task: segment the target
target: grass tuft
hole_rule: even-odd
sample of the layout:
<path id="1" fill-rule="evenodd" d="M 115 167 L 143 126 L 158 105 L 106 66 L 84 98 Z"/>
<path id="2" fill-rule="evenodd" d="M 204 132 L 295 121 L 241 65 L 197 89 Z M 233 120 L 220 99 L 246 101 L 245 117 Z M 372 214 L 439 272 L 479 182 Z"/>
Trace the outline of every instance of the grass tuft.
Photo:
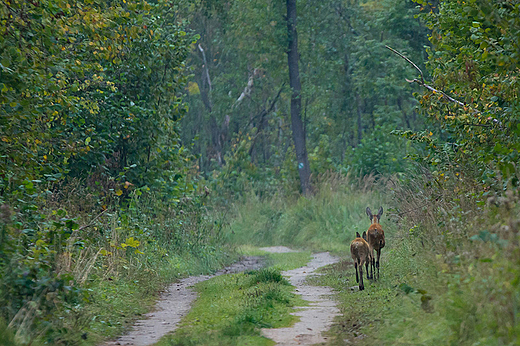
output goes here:
<path id="1" fill-rule="evenodd" d="M 250 272 L 247 274 L 251 275 L 251 279 L 253 283 L 270 283 L 268 282 L 278 283 L 284 285 L 290 285 L 290 283 L 281 275 L 280 271 L 273 268 L 262 268 L 262 269 Z"/>

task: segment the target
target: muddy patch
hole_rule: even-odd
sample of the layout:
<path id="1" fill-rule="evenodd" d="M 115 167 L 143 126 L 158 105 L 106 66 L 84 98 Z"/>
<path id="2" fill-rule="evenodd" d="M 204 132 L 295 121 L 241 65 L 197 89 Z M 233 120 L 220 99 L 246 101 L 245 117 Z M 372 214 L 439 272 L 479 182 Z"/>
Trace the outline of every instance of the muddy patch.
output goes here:
<path id="1" fill-rule="evenodd" d="M 292 285 L 296 287 L 296 293 L 301 295 L 303 299 L 309 301 L 309 306 L 295 308 L 297 311 L 291 314 L 300 317 L 300 321 L 296 323 L 291 327 L 286 328 L 268 329 L 263 329 L 262 334 L 266 337 L 271 339 L 279 345 L 311 345 L 326 342 L 327 338 L 322 336 L 322 332 L 329 330 L 333 322 L 334 317 L 340 314 L 335 302 L 329 297 L 334 293 L 330 287 L 312 286 L 305 284 L 306 279 L 311 275 L 320 275 L 314 272 L 321 267 L 338 262 L 340 260 L 332 256 L 328 253 L 318 253 L 313 255 L 313 259 L 306 266 L 281 273 L 287 277 Z"/>
<path id="2" fill-rule="evenodd" d="M 167 290 L 162 293 L 153 312 L 146 314 L 143 319 L 136 322 L 131 331 L 115 340 L 103 344 L 103 346 L 125 345 L 128 346 L 143 346 L 152 345 L 165 335 L 174 331 L 181 320 L 189 311 L 192 303 L 197 298 L 197 293 L 190 287 L 198 283 L 223 274 L 237 273 L 242 271 L 258 269 L 264 266 L 265 262 L 264 258 L 259 256 L 245 257 L 243 260 L 223 269 L 212 275 L 204 275 L 189 277 L 181 280 L 169 286 Z"/>

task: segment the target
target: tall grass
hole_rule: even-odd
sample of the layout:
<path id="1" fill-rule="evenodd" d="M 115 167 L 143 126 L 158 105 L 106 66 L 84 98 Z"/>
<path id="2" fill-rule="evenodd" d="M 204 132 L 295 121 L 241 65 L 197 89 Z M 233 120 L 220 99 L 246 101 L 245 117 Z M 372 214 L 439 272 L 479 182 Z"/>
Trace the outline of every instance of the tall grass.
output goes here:
<path id="1" fill-rule="evenodd" d="M 516 345 L 520 343 L 520 260 L 519 241 L 520 207 L 517 190 L 509 190 L 502 195 L 481 190 L 476 186 L 461 180 L 445 181 L 436 186 L 417 178 L 394 191 L 404 227 L 399 231 L 399 236 L 421 245 L 425 253 L 430 256 L 438 271 L 435 275 L 427 275 L 417 280 L 417 285 L 425 288 L 432 299 L 432 313 L 425 315 L 417 305 L 407 306 L 403 305 L 387 316 L 386 324 L 378 331 L 376 339 L 387 344 L 456 345 Z M 398 315 L 410 317 L 404 319 L 392 317 Z M 428 333 L 416 333 L 417 330 L 428 330 Z"/>
<path id="2" fill-rule="evenodd" d="M 313 197 L 295 199 L 278 196 L 271 198 L 261 198 L 253 193 L 249 194 L 243 203 L 238 203 L 233 206 L 233 216 L 226 233 L 227 241 L 233 244 L 253 244 L 258 246 L 283 245 L 316 250 L 346 251 L 356 232 L 361 232 L 367 229 L 368 220 L 365 213 L 366 206 L 377 208 L 382 205 L 387 211 L 385 215 L 390 215 L 383 196 L 378 190 L 389 181 L 377 180 L 371 175 L 361 179 L 330 173 L 319 177 L 316 186 L 316 193 Z"/>

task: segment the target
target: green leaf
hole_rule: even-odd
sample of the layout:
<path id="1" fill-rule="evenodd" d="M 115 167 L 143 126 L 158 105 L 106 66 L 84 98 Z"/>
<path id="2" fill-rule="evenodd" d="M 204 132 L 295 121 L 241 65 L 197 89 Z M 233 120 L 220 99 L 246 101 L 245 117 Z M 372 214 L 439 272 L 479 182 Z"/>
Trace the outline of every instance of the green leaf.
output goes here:
<path id="1" fill-rule="evenodd" d="M 140 242 L 132 237 L 128 238 L 127 238 L 125 242 L 126 246 L 134 248 L 137 248 L 139 246 Z"/>
<path id="2" fill-rule="evenodd" d="M 414 288 L 405 283 L 401 283 L 399 286 L 399 289 L 403 291 L 407 294 L 414 292 L 415 290 Z"/>

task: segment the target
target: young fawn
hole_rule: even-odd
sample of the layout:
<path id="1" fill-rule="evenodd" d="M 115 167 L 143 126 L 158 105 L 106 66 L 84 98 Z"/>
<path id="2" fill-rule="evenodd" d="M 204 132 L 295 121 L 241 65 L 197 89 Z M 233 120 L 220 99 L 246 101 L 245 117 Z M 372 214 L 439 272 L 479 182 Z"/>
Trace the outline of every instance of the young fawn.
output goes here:
<path id="1" fill-rule="evenodd" d="M 368 278 L 368 265 L 370 258 L 369 244 L 360 236 L 359 232 L 356 232 L 356 237 L 351 243 L 350 248 L 352 259 L 354 260 L 354 264 L 356 271 L 356 281 L 359 285 L 359 291 L 364 290 L 363 277 L 363 264 L 365 265 L 367 273 L 367 280 Z M 366 232 L 363 232 L 364 237 Z M 359 269 L 359 276 L 358 273 L 358 267 Z"/>
<path id="2" fill-rule="evenodd" d="M 381 250 L 385 245 L 385 238 L 383 229 L 379 223 L 381 217 L 383 213 L 383 209 L 384 208 L 380 207 L 377 215 L 373 215 L 369 207 L 367 207 L 366 212 L 372 222 L 366 234 L 365 240 L 369 243 L 371 261 L 370 266 L 370 278 L 376 279 L 375 271 L 377 267 L 377 278 L 379 278 L 379 274 L 380 260 Z M 374 249 L 377 254 L 377 260 L 374 256 Z"/>

